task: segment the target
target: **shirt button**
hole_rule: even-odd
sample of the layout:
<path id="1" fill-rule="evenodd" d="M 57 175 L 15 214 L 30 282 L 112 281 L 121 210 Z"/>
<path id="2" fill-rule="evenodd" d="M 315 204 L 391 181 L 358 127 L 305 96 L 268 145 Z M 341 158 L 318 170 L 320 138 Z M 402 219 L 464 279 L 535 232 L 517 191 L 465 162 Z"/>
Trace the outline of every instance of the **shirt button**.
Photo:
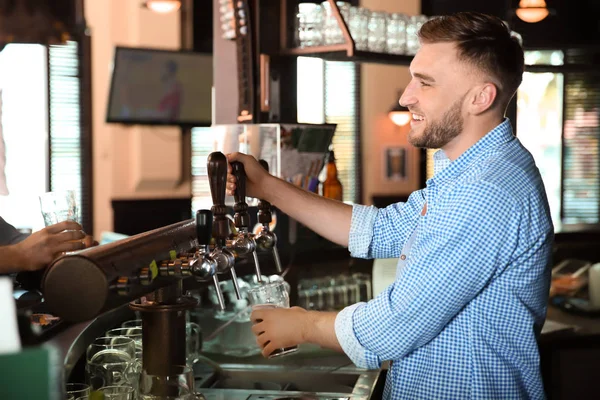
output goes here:
<path id="1" fill-rule="evenodd" d="M 404 254 L 400 256 L 400 258 L 401 260 L 405 260 L 406 258 L 406 254 L 405 256 Z"/>

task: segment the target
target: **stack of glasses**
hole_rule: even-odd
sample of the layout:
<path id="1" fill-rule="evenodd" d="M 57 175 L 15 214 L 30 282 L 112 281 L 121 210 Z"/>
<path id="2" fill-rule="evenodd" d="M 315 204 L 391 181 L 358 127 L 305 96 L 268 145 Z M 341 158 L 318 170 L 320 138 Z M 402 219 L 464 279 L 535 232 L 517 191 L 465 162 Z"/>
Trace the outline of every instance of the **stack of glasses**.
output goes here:
<path id="1" fill-rule="evenodd" d="M 112 329 L 106 332 L 106 336 L 97 338 L 87 347 L 85 373 L 86 383 L 68 383 L 66 389 L 67 399 L 78 400 L 87 400 L 97 398 L 102 398 L 106 400 L 191 400 L 199 398 L 194 392 L 194 379 L 192 367 L 200 356 L 201 334 L 199 325 L 191 322 L 186 323 L 186 360 L 188 365 L 182 366 L 172 366 L 172 372 L 167 376 L 155 376 L 149 375 L 142 369 L 142 319 L 123 322 L 120 328 Z M 158 397 L 151 395 L 153 386 L 158 384 L 175 388 L 171 391 L 178 395 L 169 397 Z"/>
<path id="2" fill-rule="evenodd" d="M 348 2 L 337 2 L 338 7 L 358 50 L 382 53 L 415 55 L 419 47 L 417 32 L 429 18 L 423 15 L 409 16 L 399 13 L 389 13 L 373 11 L 360 7 L 351 6 Z M 298 48 L 326 45 L 341 44 L 345 42 L 342 32 L 328 2 L 320 4 L 310 3 L 299 3 L 296 17 L 296 39 Z"/>
<path id="3" fill-rule="evenodd" d="M 298 305 L 304 309 L 326 311 L 340 310 L 345 307 L 356 303 L 369 301 L 372 297 L 372 287 L 370 275 L 361 273 L 355 273 L 351 275 L 329 276 L 321 278 L 307 279 L 300 280 L 298 286 Z"/>

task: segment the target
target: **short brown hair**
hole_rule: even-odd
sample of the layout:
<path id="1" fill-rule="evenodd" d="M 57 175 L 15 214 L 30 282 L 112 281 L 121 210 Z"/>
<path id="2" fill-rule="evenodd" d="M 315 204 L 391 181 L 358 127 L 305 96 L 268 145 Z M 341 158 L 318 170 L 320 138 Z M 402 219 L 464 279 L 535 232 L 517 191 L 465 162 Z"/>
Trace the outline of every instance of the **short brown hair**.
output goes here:
<path id="1" fill-rule="evenodd" d="M 436 17 L 425 23 L 418 33 L 421 43 L 456 42 L 460 59 L 469 62 L 481 71 L 495 78 L 498 88 L 498 97 L 504 107 L 507 105 L 521 83 L 524 69 L 524 59 L 523 50 L 518 40 L 512 36 L 510 30 L 501 19 L 489 15 L 473 12 L 462 12 L 451 15 Z"/>

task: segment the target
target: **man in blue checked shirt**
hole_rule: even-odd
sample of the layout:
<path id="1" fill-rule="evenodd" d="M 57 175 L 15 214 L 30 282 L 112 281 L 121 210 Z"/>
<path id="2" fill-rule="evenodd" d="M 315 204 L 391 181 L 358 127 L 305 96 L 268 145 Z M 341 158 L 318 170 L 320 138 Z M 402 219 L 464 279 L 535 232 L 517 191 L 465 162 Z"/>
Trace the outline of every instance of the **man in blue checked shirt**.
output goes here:
<path id="1" fill-rule="evenodd" d="M 236 153 L 229 155 L 229 160 L 244 162 L 249 196 L 266 199 L 287 214 L 332 241 L 348 247 L 353 257 L 378 258 L 399 257 L 395 282 L 373 300 L 348 307 L 338 313 L 307 311 L 299 307 L 253 311 L 254 331 L 265 356 L 277 349 L 308 342 L 345 352 L 358 367 L 378 368 L 384 360 L 392 360 L 384 390 L 384 399 L 544 399 L 536 339 L 544 322 L 550 279 L 550 258 L 553 230 L 542 180 L 532 157 L 513 134 L 509 120 L 503 118 L 508 104 L 521 82 L 524 64 L 522 47 L 499 18 L 473 13 L 461 13 L 432 19 L 420 29 L 421 48 L 409 67 L 412 79 L 399 101 L 413 113 L 408 139 L 414 146 L 441 150 L 435 154 L 435 173 L 424 189 L 412 193 L 406 203 L 395 204 L 383 209 L 341 203 L 312 194 L 267 174 L 252 157 Z M 228 175 L 228 191 L 235 189 L 235 177 Z"/>

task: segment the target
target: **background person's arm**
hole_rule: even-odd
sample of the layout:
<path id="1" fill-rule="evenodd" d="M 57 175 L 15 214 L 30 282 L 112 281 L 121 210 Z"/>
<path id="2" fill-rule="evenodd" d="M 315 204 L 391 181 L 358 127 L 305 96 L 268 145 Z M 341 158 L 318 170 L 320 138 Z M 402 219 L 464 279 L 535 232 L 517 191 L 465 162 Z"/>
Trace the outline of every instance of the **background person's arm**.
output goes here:
<path id="1" fill-rule="evenodd" d="M 0 246 L 14 244 L 19 242 L 23 240 L 29 236 L 20 232 L 12 225 L 0 217 Z"/>
<path id="2" fill-rule="evenodd" d="M 63 252 L 79 250 L 86 247 L 86 236 L 81 227 L 78 223 L 71 221 L 65 221 L 57 224 L 46 227 L 39 231 L 35 232 L 20 242 L 12 245 L 0 246 L 0 273 L 5 274 L 23 271 L 31 271 L 40 269 L 48 265 L 59 255 Z"/>

